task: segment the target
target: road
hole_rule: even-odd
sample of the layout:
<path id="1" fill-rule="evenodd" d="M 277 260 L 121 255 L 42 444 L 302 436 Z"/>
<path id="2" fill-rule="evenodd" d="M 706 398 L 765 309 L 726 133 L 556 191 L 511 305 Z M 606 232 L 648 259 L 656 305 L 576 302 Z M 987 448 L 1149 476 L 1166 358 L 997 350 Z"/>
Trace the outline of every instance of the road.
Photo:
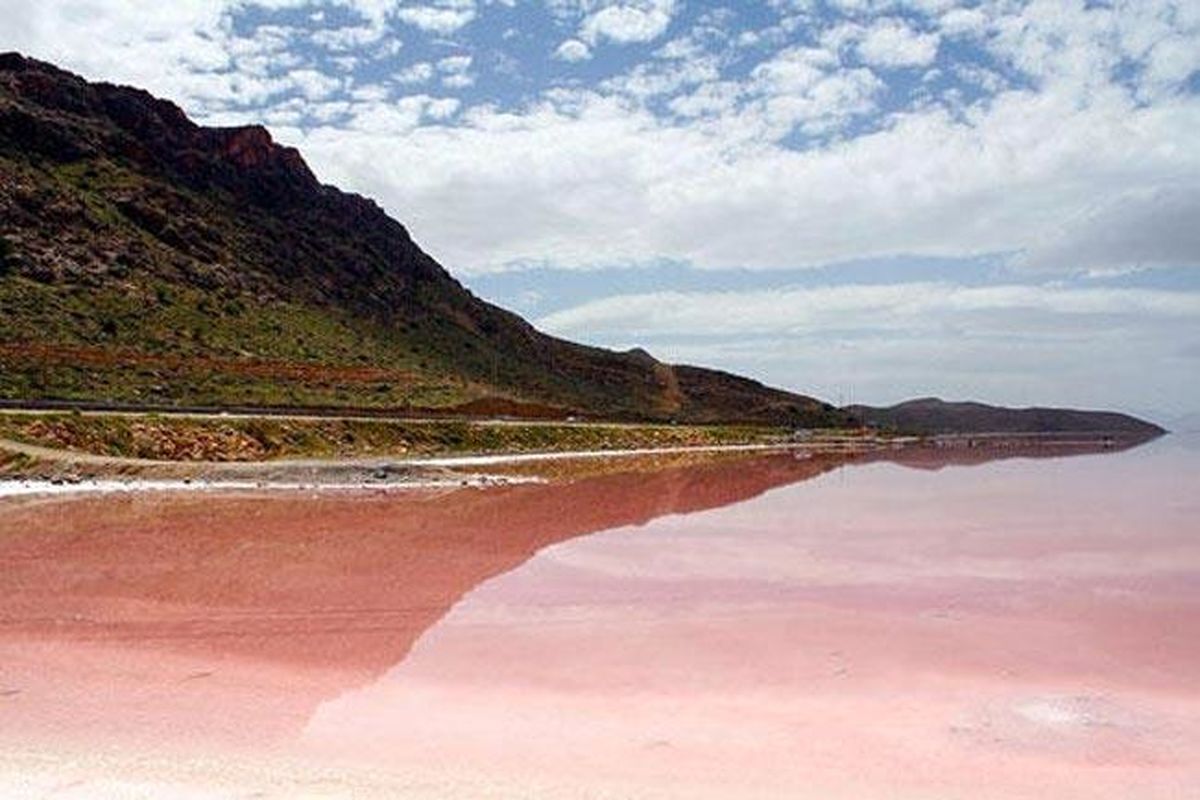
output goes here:
<path id="1" fill-rule="evenodd" d="M 203 420 L 267 418 L 300 421 L 381 421 L 416 424 L 455 421 L 484 425 L 572 426 L 613 428 L 633 428 L 672 424 L 639 422 L 597 421 L 573 418 L 551 419 L 504 417 L 474 417 L 438 413 L 405 414 L 382 409 L 290 409 L 266 407 L 234 407 L 229 409 L 148 405 L 81 403 L 50 401 L 32 403 L 0 400 L 0 415 L 39 415 L 70 412 L 90 416 L 144 416 L 148 415 Z"/>

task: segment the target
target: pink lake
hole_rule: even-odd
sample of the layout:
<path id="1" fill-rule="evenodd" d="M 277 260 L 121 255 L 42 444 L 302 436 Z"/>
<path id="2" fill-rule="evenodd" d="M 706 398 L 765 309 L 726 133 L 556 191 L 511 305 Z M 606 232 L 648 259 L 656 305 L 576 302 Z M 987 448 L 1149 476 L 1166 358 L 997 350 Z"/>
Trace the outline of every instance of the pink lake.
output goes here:
<path id="1" fill-rule="evenodd" d="M 171 495 L 9 500 L 0 505 L 0 798 L 412 797 L 417 798 L 1056 798 L 1200 798 L 1200 441 L 1170 436 L 1124 452 L 991 460 L 977 453 L 909 453 L 900 460 L 797 458 L 787 454 L 577 480 L 573 483 L 389 495 Z"/>

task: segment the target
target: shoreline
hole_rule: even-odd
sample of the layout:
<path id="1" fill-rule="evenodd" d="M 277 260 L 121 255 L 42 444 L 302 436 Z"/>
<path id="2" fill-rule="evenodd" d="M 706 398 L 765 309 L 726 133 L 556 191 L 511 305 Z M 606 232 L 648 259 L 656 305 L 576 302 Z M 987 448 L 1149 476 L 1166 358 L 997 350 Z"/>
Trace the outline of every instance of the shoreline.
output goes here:
<path id="1" fill-rule="evenodd" d="M 929 436 L 822 435 L 790 442 L 519 452 L 481 453 L 388 458 L 381 456 L 358 458 L 300 459 L 244 462 L 160 461 L 123 459 L 0 440 L 0 454 L 16 452 L 33 458 L 24 471 L 0 472 L 0 500 L 11 498 L 164 492 L 291 492 L 372 493 L 427 489 L 485 488 L 551 480 L 550 468 L 564 462 L 633 461 L 666 457 L 745 455 L 791 452 L 799 458 L 827 456 L 903 455 L 939 451 L 1016 453 L 1025 450 L 1044 455 L 1092 450 L 1100 452 L 1138 444 L 1145 440 L 1115 437 L 1111 434 L 1015 434 L 994 433 Z M 529 471 L 498 474 L 475 471 L 487 467 L 531 467 Z"/>
<path id="2" fill-rule="evenodd" d="M 175 480 L 167 479 L 83 479 L 73 482 L 0 478 L 0 500 L 11 498 L 92 495 L 130 495 L 156 493 L 212 492 L 227 493 L 296 492 L 345 493 L 367 492 L 372 494 L 414 490 L 504 486 L 540 482 L 535 478 L 481 474 L 442 479 L 430 478 L 391 483 L 367 482 L 324 482 L 249 481 L 190 479 Z"/>
<path id="3" fill-rule="evenodd" d="M 57 477 L 0 476 L 0 498 L 97 494 L 130 494 L 142 492 L 273 491 L 368 492 L 426 489 L 493 487 L 545 481 L 542 476 L 483 473 L 468 471 L 476 467 L 536 464 L 551 462 L 636 459 L 645 457 L 803 451 L 829 454 L 866 452 L 875 448 L 815 447 L 796 444 L 749 444 L 681 447 L 481 454 L 395 459 L 332 459 L 318 463 L 311 460 L 217 463 L 189 462 L 154 462 L 143 466 L 194 473 L 186 477 L 155 477 L 151 474 L 126 474 L 113 469 L 107 476 L 101 468 L 98 475 Z M 113 467 L 128 465 L 114 462 Z M 105 466 L 94 462 L 90 466 Z"/>

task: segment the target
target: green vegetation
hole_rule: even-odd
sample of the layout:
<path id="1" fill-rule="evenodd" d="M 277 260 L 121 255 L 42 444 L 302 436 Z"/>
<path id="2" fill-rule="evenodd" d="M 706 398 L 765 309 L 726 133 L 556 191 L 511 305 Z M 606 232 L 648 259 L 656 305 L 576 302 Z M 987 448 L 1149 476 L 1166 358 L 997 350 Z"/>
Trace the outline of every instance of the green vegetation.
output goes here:
<path id="1" fill-rule="evenodd" d="M 228 196 L 218 190 L 200 194 L 180 185 L 168 185 L 105 157 L 47 164 L 27 154 L 0 153 L 0 169 L 13 176 L 18 202 L 38 212 L 26 233 L 33 238 L 35 267 L 0 277 L 0 398 L 110 401 L 147 404 L 400 407 L 439 407 L 458 404 L 487 393 L 454 365 L 455 353 L 466 350 L 409 321 L 387 326 L 374 317 L 313 299 L 282 299 L 288 293 L 264 280 L 262 266 L 239 263 L 260 255 L 267 241 L 282 249 L 293 239 L 266 216 L 258 218 L 262 230 L 230 213 Z"/>
<path id="2" fill-rule="evenodd" d="M 11 452 L 0 450 L 0 475 L 21 474 L 28 470 L 35 460 L 22 453 Z"/>
<path id="3" fill-rule="evenodd" d="M 418 360 L 401 336 L 372 325 L 293 303 L 265 302 L 247 314 L 246 299 L 235 294 L 217 295 L 161 282 L 117 288 L 49 285 L 15 277 L 0 282 L 0 304 L 9 312 L 0 318 L 0 341 L 51 343 L 70 345 L 100 344 L 136 349 L 147 353 L 202 357 L 259 358 L 302 362 L 320 354 L 331 363 L 414 369 Z"/>
<path id="4" fill-rule="evenodd" d="M 433 359 L 402 334 L 369 322 L 294 303 L 268 302 L 247 313 L 247 299 L 235 295 L 213 296 L 195 289 L 156 282 L 146 287 L 128 286 L 125 290 L 49 285 L 14 276 L 0 279 L 0 368 L 0 397 L 81 400 L 105 399 L 119 402 L 165 404 L 295 406 L 439 407 L 461 403 L 483 393 L 460 378 L 445 376 L 431 366 Z"/>
<path id="5" fill-rule="evenodd" d="M 40 446 L 108 456 L 183 461 L 241 461 L 292 458 L 317 458 L 626 449 L 701 446 L 778 442 L 786 436 L 786 430 L 756 426 L 710 426 L 490 423 L 459 421 L 403 421 L 343 419 L 236 418 L 231 419 L 144 415 L 41 414 L 0 417 L 0 437 Z"/>

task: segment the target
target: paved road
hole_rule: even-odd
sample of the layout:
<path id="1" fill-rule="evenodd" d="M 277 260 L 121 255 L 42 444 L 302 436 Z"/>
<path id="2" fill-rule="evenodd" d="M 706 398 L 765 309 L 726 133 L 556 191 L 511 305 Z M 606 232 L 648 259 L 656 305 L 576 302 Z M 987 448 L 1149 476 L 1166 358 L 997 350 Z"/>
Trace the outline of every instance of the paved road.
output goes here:
<path id="1" fill-rule="evenodd" d="M 456 421 L 480 425 L 534 426 L 570 426 L 612 428 L 633 428 L 657 425 L 669 426 L 669 423 L 620 422 L 570 419 L 555 420 L 506 417 L 470 417 L 451 415 L 405 415 L 392 412 L 315 410 L 291 411 L 284 409 L 243 409 L 231 410 L 145 406 L 127 406 L 97 407 L 90 405 L 41 404 L 30 406 L 19 406 L 0 400 L 0 415 L 40 415 L 69 412 L 90 416 L 142 416 L 153 415 L 178 418 L 211 420 L 228 419 L 277 419 L 299 421 L 380 421 L 424 424 Z"/>

